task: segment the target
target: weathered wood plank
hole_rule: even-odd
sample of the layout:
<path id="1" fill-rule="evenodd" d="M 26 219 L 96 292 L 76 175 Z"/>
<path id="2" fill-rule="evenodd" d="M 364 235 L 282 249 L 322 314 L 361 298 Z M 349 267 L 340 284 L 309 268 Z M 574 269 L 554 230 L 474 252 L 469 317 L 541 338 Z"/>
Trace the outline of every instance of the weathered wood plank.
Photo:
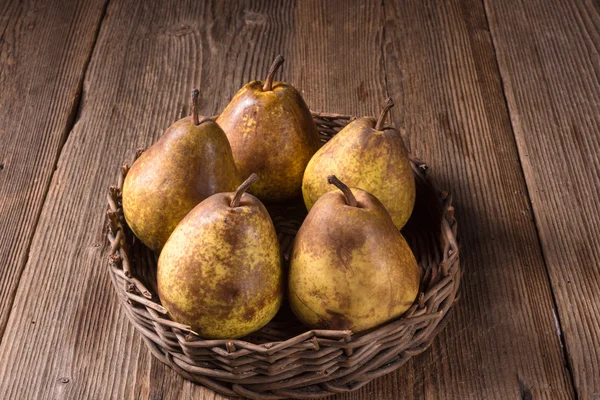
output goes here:
<path id="1" fill-rule="evenodd" d="M 28 1 L 4 1 L 0 7 L 0 133 L 0 341 L 9 316 L 16 289 L 27 258 L 32 238 L 59 153 L 75 116 L 81 84 L 103 12 L 105 0 L 83 1 L 69 0 L 54 4 L 43 1 L 32 0 Z"/>
<path id="2" fill-rule="evenodd" d="M 600 207 L 600 134 L 600 10 L 598 2 L 588 0 L 518 1 L 495 2 L 485 0 L 512 123 L 555 298 L 578 397 L 582 399 L 600 399 Z"/>
<path id="3" fill-rule="evenodd" d="M 423 373 L 425 392 L 427 398 L 463 398 L 486 399 L 526 398 L 527 392 L 537 399 L 573 398 L 573 390 L 563 358 L 560 341 L 555 328 L 552 297 L 521 170 L 483 5 L 477 0 L 459 0 L 440 2 L 420 2 L 385 0 L 386 26 L 385 60 L 390 92 L 402 105 L 391 111 L 395 121 L 404 127 L 413 152 L 431 164 L 431 172 L 441 187 L 451 189 L 455 197 L 465 270 L 461 300 L 447 328 L 415 367 Z M 511 29 L 511 20 L 505 20 L 503 25 Z"/>

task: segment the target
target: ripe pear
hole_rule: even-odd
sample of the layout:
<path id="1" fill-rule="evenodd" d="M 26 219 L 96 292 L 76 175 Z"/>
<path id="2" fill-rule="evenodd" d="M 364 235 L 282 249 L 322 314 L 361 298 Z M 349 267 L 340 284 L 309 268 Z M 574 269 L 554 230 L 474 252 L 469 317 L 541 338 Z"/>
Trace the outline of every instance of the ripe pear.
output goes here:
<path id="1" fill-rule="evenodd" d="M 416 260 L 404 238 L 379 200 L 367 191 L 349 188 L 333 175 L 327 179 L 341 190 L 325 193 L 314 205 L 297 233 L 290 262 L 289 281 L 289 297 L 292 310 L 302 323 L 314 329 L 350 330 L 357 332 L 369 329 L 401 315 L 412 305 L 418 293 L 420 281 L 420 273 Z"/>
<path id="2" fill-rule="evenodd" d="M 194 208 L 178 225 L 165 245 L 159 257 L 157 273 L 158 293 L 162 303 L 176 321 L 189 325 L 203 338 L 221 339 L 242 337 L 264 326 L 275 316 L 282 302 L 283 276 L 278 239 L 271 219 L 263 204 L 255 197 L 244 192 L 259 179 L 254 173 L 232 193 L 218 193 L 208 198 Z"/>
<path id="3" fill-rule="evenodd" d="M 362 117 L 351 122 L 337 134 L 314 155 L 307 166 L 303 177 L 302 190 L 306 207 L 309 211 L 317 200 L 325 193 L 331 190 L 326 181 L 326 177 L 333 174 L 337 176 L 349 186 L 359 188 L 371 193 L 384 204 L 398 230 L 403 227 L 411 215 L 414 205 L 416 193 L 415 183 L 408 153 L 399 131 L 383 124 L 386 114 L 393 105 L 393 101 L 388 98 L 377 122 L 373 117 Z"/>
<path id="4" fill-rule="evenodd" d="M 125 219 L 134 233 L 142 242 L 155 251 L 159 252 L 177 225 L 190 210 L 203 200 L 215 193 L 233 191 L 240 184 L 231 148 L 225 134 L 213 120 L 198 115 L 198 89 L 192 92 L 192 116 L 181 119 L 168 128 L 161 138 L 149 148 L 134 162 L 126 176 L 123 187 L 123 208 Z"/>
<path id="5" fill-rule="evenodd" d="M 249 190 L 263 201 L 277 201 L 291 198 L 300 195 L 303 172 L 307 164 L 320 145 L 317 128 L 308 108 L 299 92 L 291 85 L 281 82 L 273 82 L 274 75 L 285 60 L 280 54 L 273 63 L 265 81 L 253 81 L 245 85 L 234 97 L 217 119 L 217 123 L 223 128 L 230 142 L 237 167 L 243 177 L 253 172 L 257 173 L 261 180 Z"/>

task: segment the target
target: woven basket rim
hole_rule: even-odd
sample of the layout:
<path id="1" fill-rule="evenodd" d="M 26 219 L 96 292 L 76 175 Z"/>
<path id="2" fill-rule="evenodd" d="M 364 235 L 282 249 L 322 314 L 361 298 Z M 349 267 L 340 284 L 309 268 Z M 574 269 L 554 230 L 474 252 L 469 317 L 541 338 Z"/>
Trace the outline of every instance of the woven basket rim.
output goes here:
<path id="1" fill-rule="evenodd" d="M 343 358 L 357 360 L 355 352 L 364 351 L 365 365 L 381 354 L 372 355 L 365 349 L 383 338 L 402 339 L 402 332 L 413 332 L 413 338 L 424 332 L 415 342 L 415 346 L 405 349 L 402 363 L 412 356 L 425 350 L 446 323 L 448 315 L 457 299 L 462 272 L 459 261 L 459 249 L 456 235 L 457 229 L 451 195 L 436 188 L 425 174 L 427 167 L 423 161 L 411 155 L 411 163 L 417 179 L 422 179 L 439 197 L 442 212 L 440 246 L 443 253 L 437 263 L 431 261 L 423 276 L 423 280 L 429 279 L 426 290 L 421 291 L 412 307 L 401 316 L 364 332 L 354 333 L 348 330 L 307 330 L 285 340 L 263 341 L 256 343 L 241 339 L 202 339 L 188 326 L 171 320 L 166 310 L 160 303 L 157 296 L 138 277 L 134 276 L 127 241 L 128 230 L 120 206 L 120 193 L 128 168 L 126 164 L 122 166 L 118 184 L 110 187 L 107 199 L 109 205 L 107 238 L 110 243 L 109 260 L 109 269 L 112 282 L 129 319 L 142 335 L 152 354 L 184 376 L 224 394 L 257 398 L 256 393 L 300 398 L 319 396 L 356 389 L 374 378 L 397 368 L 401 365 L 377 365 L 370 370 L 373 376 L 359 377 L 360 386 L 341 386 L 314 378 L 323 391 L 305 396 L 295 387 L 271 388 L 287 378 L 269 384 L 267 378 L 254 383 L 252 377 L 239 373 L 241 383 L 237 384 L 228 368 L 241 371 L 247 358 L 255 357 L 249 363 L 248 371 L 270 369 L 260 364 L 262 356 L 270 364 L 287 362 L 286 352 L 296 355 L 308 351 L 323 353 L 326 347 L 333 354 L 341 353 L 332 361 L 324 358 L 323 371 L 343 363 Z M 347 115 L 317 112 L 312 112 L 313 118 L 324 140 L 328 139 L 355 117 Z M 193 358 L 205 353 L 211 363 L 213 356 L 222 368 L 207 368 Z M 222 382 L 232 383 L 231 387 L 223 386 Z M 255 392 L 249 388 L 259 387 L 260 392 Z M 259 377 L 268 377 L 266 373 Z"/>

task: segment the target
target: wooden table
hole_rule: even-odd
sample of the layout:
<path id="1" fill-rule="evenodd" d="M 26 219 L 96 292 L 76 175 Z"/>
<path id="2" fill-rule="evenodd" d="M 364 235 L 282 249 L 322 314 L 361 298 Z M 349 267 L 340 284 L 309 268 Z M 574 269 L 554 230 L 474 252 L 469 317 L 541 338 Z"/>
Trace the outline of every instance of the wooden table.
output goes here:
<path id="1" fill-rule="evenodd" d="M 600 4 L 597 0 L 297 1 L 189 1 L 180 3 L 130 0 L 0 1 L 0 396 L 4 399 L 209 399 L 224 397 L 185 381 L 152 357 L 120 309 L 107 273 L 105 232 L 106 190 L 116 180 L 118 168 L 139 147 L 149 147 L 174 120 L 189 113 L 189 89 L 201 87 L 201 113 L 217 114 L 246 81 L 263 77 L 276 53 L 287 58 L 281 77 L 299 88 L 313 110 L 373 116 L 388 94 L 396 100 L 392 122 L 405 129 L 411 152 L 429 163 L 431 177 L 454 194 L 465 270 L 461 299 L 449 324 L 428 350 L 396 371 L 338 399 L 563 399 L 600 399 Z"/>

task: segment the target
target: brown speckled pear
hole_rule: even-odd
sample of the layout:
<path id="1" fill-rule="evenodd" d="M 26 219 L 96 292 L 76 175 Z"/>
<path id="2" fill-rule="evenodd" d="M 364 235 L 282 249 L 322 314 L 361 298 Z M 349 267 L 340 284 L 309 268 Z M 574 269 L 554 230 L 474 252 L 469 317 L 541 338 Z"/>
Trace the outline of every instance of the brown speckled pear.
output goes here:
<path id="1" fill-rule="evenodd" d="M 416 193 L 415 183 L 408 153 L 399 131 L 391 127 L 383 126 L 383 122 L 388 111 L 393 105 L 392 99 L 388 99 L 377 121 L 370 117 L 359 118 L 347 125 L 314 155 L 307 166 L 303 177 L 302 190 L 306 207 L 308 211 L 322 195 L 332 189 L 327 184 L 327 176 L 333 174 L 350 186 L 362 189 L 376 196 L 386 208 L 398 229 L 402 228 L 408 220 L 413 210 Z"/>
<path id="2" fill-rule="evenodd" d="M 244 192 L 259 178 L 254 173 L 233 193 L 219 193 L 208 198 L 194 208 L 181 222 L 174 231 L 161 252 L 158 263 L 157 279 L 159 296 L 163 305 L 167 309 L 174 320 L 188 325 L 203 338 L 224 339 L 243 337 L 267 324 L 277 313 L 282 301 L 283 277 L 278 239 L 272 221 L 263 204 L 255 197 Z"/>
<path id="3" fill-rule="evenodd" d="M 123 188 L 123 208 L 125 219 L 134 233 L 142 242 L 155 251 L 159 252 L 177 225 L 189 211 L 206 198 L 215 193 L 233 191 L 240 183 L 229 143 L 225 134 L 213 120 L 199 116 L 197 107 L 198 91 L 194 90 L 192 96 L 192 116 L 184 118 L 174 123 L 157 142 L 145 151 L 134 163 L 127 174 Z"/>
<path id="4" fill-rule="evenodd" d="M 238 92 L 218 118 L 217 123 L 223 128 L 231 144 L 236 165 L 243 177 L 255 172 L 259 175 L 260 181 L 249 190 L 263 201 L 279 201 L 300 195 L 303 172 L 307 164 L 320 145 L 317 129 L 310 112 L 299 92 L 291 85 L 281 82 L 273 82 L 273 76 L 284 60 L 282 56 L 278 56 L 274 62 L 265 81 L 254 81 L 247 84 Z"/>
<path id="5" fill-rule="evenodd" d="M 396 228 L 388 213 L 376 197 L 363 190 L 349 188 L 333 175 L 327 179 L 340 189 L 326 193 L 315 203 L 302 225 L 295 239 L 290 265 L 289 280 L 289 297 L 292 310 L 303 323 L 312 328 L 361 331 L 374 327 L 401 315 L 412 305 L 418 293 L 420 281 L 420 271 L 411 250 L 402 235 Z"/>

